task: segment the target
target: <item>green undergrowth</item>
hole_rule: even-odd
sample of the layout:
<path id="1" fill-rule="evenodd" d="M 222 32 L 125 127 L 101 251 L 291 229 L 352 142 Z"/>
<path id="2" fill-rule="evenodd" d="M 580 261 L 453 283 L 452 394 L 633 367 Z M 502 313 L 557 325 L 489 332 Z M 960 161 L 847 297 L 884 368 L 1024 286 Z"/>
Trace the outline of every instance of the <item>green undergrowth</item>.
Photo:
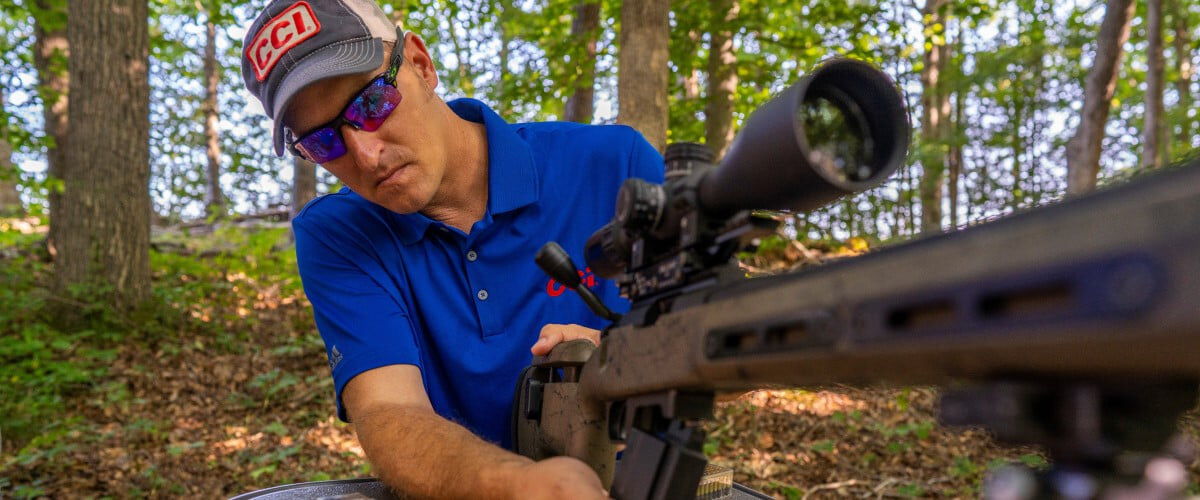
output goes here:
<path id="1" fill-rule="evenodd" d="M 176 353 L 182 345 L 218 353 L 245 349 L 245 341 L 261 319 L 257 311 L 277 302 L 303 300 L 288 229 L 225 227 L 204 235 L 172 234 L 154 238 L 178 242 L 151 251 L 152 297 L 138 310 L 118 316 L 103 298 L 104 289 L 83 287 L 57 293 L 51 290 L 52 269 L 42 233 L 23 234 L 12 229 L 0 230 L 0 493 L 17 491 L 5 487 L 3 469 L 15 463 L 41 459 L 87 440 L 68 439 L 68 434 L 88 436 L 88 423 L 75 415 L 70 400 L 82 396 L 119 400 L 125 397 L 122 384 L 109 383 L 108 368 L 123 350 L 138 344 L 154 352 Z M 64 309 L 75 319 L 68 324 L 61 321 Z"/>

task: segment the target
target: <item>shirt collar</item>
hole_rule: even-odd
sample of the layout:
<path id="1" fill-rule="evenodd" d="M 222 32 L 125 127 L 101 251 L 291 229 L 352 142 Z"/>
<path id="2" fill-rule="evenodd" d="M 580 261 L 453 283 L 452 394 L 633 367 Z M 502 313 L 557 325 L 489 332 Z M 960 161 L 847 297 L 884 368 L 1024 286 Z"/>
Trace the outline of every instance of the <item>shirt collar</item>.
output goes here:
<path id="1" fill-rule="evenodd" d="M 513 127 L 482 102 L 468 98 L 461 98 L 446 103 L 460 118 L 485 125 L 488 154 L 488 208 L 483 220 L 490 220 L 493 215 L 510 212 L 536 202 L 539 196 L 539 180 L 532 152 L 527 142 L 514 131 Z M 402 243 L 408 245 L 419 241 L 432 226 L 440 224 L 420 213 L 398 215 L 403 222 L 400 234 Z"/>

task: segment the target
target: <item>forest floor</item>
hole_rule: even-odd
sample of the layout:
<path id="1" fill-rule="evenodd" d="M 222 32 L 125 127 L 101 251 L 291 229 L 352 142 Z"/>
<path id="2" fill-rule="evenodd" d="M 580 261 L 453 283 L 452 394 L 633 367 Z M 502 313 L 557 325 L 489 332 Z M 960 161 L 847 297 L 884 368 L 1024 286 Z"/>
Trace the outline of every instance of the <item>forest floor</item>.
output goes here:
<path id="1" fill-rule="evenodd" d="M 0 240 L 0 301 L 8 302 L 0 313 L 0 444 L 0 498 L 71 497 L 178 497 L 218 498 L 284 483 L 370 476 L 371 471 L 350 425 L 335 420 L 331 382 L 322 346 L 295 273 L 286 231 L 230 228 L 205 237 L 183 237 L 153 255 L 156 297 L 165 305 L 150 316 L 154 328 L 95 315 L 104 326 L 74 331 L 51 326 L 44 314 L 47 304 L 66 301 L 43 292 L 48 269 L 36 247 L 37 229 L 15 236 Z M 1046 462 L 1038 450 L 998 446 L 981 430 L 946 430 L 934 424 L 937 389 L 928 387 L 890 388 L 825 387 L 806 390 L 755 391 L 718 405 L 704 449 L 715 462 L 733 467 L 737 481 L 782 498 L 899 497 L 976 498 L 986 471 L 1014 461 L 1041 468 Z M 779 255 L 762 254 L 748 262 L 757 273 L 815 256 L 799 246 L 783 246 Z M 1194 417 L 1183 424 L 1195 436 Z"/>

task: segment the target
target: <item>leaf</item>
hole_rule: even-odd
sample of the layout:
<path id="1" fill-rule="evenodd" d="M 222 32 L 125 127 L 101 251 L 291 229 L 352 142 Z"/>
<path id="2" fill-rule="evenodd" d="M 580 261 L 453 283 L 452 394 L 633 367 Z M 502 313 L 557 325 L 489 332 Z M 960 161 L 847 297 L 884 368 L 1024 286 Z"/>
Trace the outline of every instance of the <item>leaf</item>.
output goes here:
<path id="1" fill-rule="evenodd" d="M 250 472 L 251 478 L 255 479 L 259 478 L 262 474 L 269 474 L 275 472 L 277 465 L 271 464 L 266 466 L 256 469 Z"/>
<path id="2" fill-rule="evenodd" d="M 277 435 L 278 436 L 286 436 L 289 432 L 288 428 L 281 423 L 276 421 L 269 424 L 261 429 L 265 432 Z"/>

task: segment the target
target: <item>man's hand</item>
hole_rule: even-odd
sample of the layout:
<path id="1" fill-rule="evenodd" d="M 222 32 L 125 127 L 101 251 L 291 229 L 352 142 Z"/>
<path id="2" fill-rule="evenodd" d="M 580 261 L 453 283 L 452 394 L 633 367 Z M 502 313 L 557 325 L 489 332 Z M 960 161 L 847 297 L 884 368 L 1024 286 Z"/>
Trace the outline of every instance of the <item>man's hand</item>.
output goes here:
<path id="1" fill-rule="evenodd" d="M 553 347 L 563 342 L 578 339 L 588 339 L 594 344 L 598 345 L 600 340 L 600 331 L 574 324 L 547 324 L 541 329 L 538 340 L 531 348 L 532 355 L 541 356 L 548 354 Z"/>
<path id="2" fill-rule="evenodd" d="M 571 457 L 554 457 L 537 462 L 518 465 L 510 477 L 510 486 L 511 498 L 534 499 L 582 499 L 593 500 L 609 498 L 597 474 L 581 461 Z"/>

